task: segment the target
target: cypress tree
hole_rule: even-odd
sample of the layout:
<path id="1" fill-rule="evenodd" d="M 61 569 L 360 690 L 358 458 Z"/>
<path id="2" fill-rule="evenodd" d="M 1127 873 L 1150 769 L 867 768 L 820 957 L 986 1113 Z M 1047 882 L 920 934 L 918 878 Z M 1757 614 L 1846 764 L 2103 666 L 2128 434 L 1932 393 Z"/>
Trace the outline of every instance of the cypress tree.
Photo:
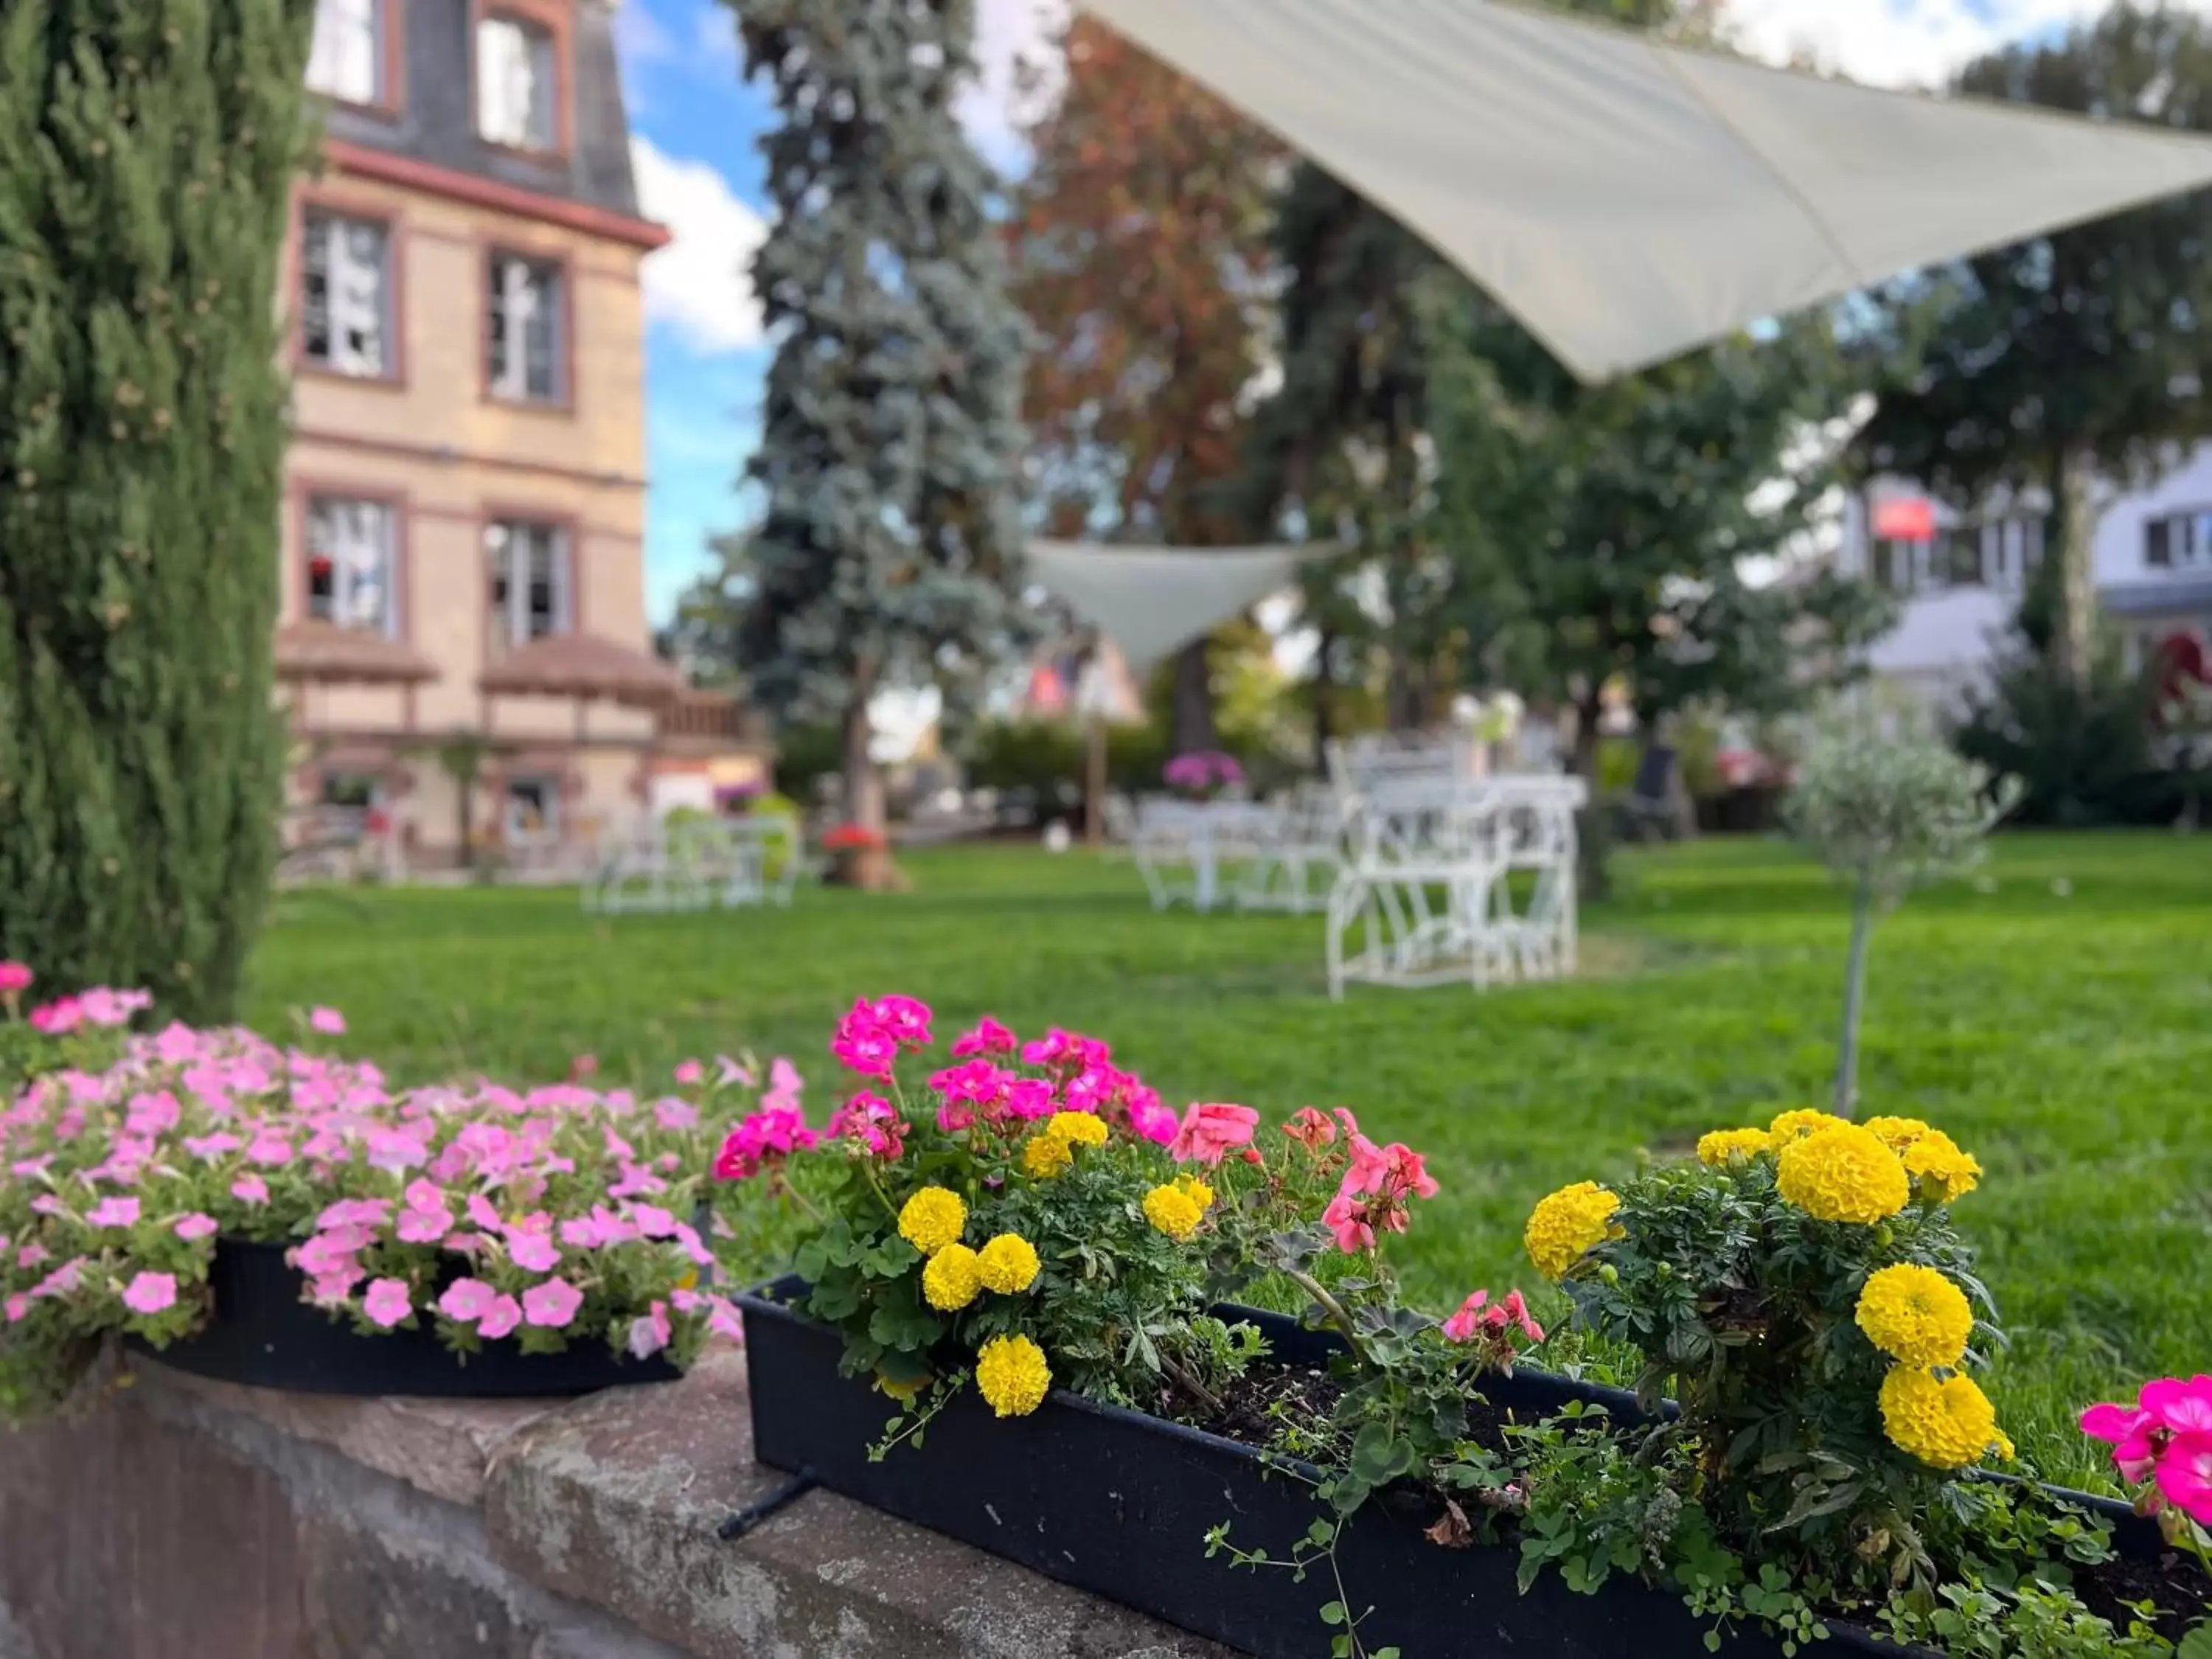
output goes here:
<path id="1" fill-rule="evenodd" d="M 149 988 L 166 1008 L 199 1019 L 227 1013 L 264 904 L 274 856 L 285 747 L 271 697 L 278 514 L 287 415 L 275 295 L 291 178 L 304 155 L 303 77 L 313 0 L 9 0 L 0 14 L 0 955 L 31 963 L 48 991 L 103 982 Z"/>

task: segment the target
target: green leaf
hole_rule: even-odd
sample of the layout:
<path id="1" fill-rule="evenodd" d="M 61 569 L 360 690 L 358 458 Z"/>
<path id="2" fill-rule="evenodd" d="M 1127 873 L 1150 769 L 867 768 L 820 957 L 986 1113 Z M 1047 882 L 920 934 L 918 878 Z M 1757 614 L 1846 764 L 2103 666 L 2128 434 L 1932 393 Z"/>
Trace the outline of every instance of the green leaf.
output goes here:
<path id="1" fill-rule="evenodd" d="M 2184 1635 L 2176 1650 L 2176 1659 L 2212 1659 L 2212 1619 L 2197 1622 Z"/>
<path id="2" fill-rule="evenodd" d="M 1338 1627 L 1346 1622 L 1346 1610 L 1344 1603 L 1340 1600 L 1333 1600 L 1323 1604 L 1320 1610 L 1320 1617 L 1326 1625 Z"/>

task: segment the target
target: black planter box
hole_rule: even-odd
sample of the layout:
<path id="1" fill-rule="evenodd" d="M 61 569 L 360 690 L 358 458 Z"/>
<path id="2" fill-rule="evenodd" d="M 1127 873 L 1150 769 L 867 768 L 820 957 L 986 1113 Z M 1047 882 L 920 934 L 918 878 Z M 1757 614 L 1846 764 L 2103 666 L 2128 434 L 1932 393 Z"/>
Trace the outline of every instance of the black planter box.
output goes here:
<path id="1" fill-rule="evenodd" d="M 969 1389 L 931 1422 L 921 1448 L 903 1443 L 875 1464 L 866 1455 L 891 1414 L 890 1404 L 866 1381 L 837 1375 L 842 1338 L 786 1306 L 805 1286 L 789 1278 L 742 1297 L 757 1456 L 778 1469 L 810 1472 L 825 1487 L 1262 1659 L 1308 1659 L 1328 1650 L 1319 1608 L 1339 1595 L 1324 1561 L 1297 1584 L 1284 1570 L 1243 1571 L 1204 1553 L 1206 1532 L 1227 1521 L 1232 1543 L 1284 1559 L 1322 1511 L 1308 1488 L 1240 1443 L 1056 1390 L 1032 1416 L 1000 1420 Z M 1422 1536 L 1441 1511 L 1434 1501 L 1387 1496 L 1359 1511 L 1345 1528 L 1338 1556 L 1351 1610 L 1375 1609 L 1359 1629 L 1367 1649 L 1396 1644 L 1418 1659 L 1526 1655 L 1573 1659 L 1709 1659 L 1705 1626 L 1674 1594 L 1616 1576 L 1596 1596 L 1574 1594 L 1548 1569 L 1524 1596 L 1516 1589 L 1517 1548 L 1444 1549 Z M 1484 1386 L 1492 1406 L 1528 1421 L 1575 1400 L 1606 1404 L 1619 1419 L 1642 1420 L 1631 1396 L 1525 1369 Z M 1274 1356 L 1289 1364 L 1321 1363 L 1337 1342 L 1279 1316 L 1229 1310 L 1263 1328 Z M 2155 1553 L 2156 1533 L 2118 1504 L 2077 1498 L 2124 1523 L 2122 1543 L 2131 1553 Z M 1896 1655 L 1906 1652 L 1847 1626 L 1835 1626 L 1823 1652 Z M 1781 1659 L 1779 1642 L 1753 1630 L 1737 1633 L 1722 1649 L 1728 1659 Z"/>
<path id="2" fill-rule="evenodd" d="M 512 1338 L 486 1343 L 476 1354 L 450 1352 L 428 1328 L 398 1329 L 364 1337 L 349 1322 L 301 1300 L 303 1277 L 285 1261 L 283 1245 L 224 1238 L 217 1241 L 210 1273 L 214 1311 L 201 1332 L 162 1348 L 129 1338 L 129 1346 L 168 1367 L 216 1380 L 299 1393 L 352 1396 L 394 1395 L 452 1398 L 546 1397 L 589 1393 L 620 1385 L 672 1381 L 682 1373 L 662 1356 L 639 1361 L 590 1340 L 553 1354 L 525 1354 Z"/>

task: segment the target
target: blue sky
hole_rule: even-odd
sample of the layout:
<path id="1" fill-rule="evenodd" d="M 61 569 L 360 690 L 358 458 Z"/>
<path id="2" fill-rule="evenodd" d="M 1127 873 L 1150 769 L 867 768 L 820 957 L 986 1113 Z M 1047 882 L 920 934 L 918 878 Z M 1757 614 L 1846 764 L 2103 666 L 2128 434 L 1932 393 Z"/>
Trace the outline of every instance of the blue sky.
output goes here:
<path id="1" fill-rule="evenodd" d="M 761 164 L 754 142 L 770 118 L 764 93 L 741 82 L 732 13 L 718 0 L 622 0 L 617 19 L 642 208 L 675 231 L 675 243 L 647 260 L 649 520 L 647 575 L 649 614 L 664 620 L 681 588 L 708 567 L 707 538 L 740 521 L 737 481 L 757 435 L 759 395 L 767 356 L 743 270 L 764 230 Z M 1727 0 L 1726 16 L 1740 46 L 1775 60 L 1804 52 L 1833 70 L 1875 85 L 1935 85 L 1959 64 L 2003 41 L 2044 34 L 2102 9 L 2103 0 Z M 979 52 L 985 79 L 963 110 L 971 137 L 1003 167 L 1019 162 L 1010 126 L 1012 63 L 1019 55 L 1037 53 L 1065 0 L 979 0 Z M 2184 1 L 2212 10 L 2212 0 Z"/>

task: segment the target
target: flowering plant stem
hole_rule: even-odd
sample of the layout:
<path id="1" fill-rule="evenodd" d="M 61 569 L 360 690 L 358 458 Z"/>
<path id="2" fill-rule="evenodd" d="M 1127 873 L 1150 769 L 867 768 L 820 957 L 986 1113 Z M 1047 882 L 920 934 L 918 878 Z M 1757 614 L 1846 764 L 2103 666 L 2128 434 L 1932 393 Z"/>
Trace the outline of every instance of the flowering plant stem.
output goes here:
<path id="1" fill-rule="evenodd" d="M 1288 1279 L 1307 1295 L 1321 1309 L 1328 1322 L 1341 1334 L 1363 1364 L 1373 1365 L 1373 1359 L 1347 1310 L 1334 1294 L 1303 1269 L 1287 1267 L 1279 1269 Z"/>

